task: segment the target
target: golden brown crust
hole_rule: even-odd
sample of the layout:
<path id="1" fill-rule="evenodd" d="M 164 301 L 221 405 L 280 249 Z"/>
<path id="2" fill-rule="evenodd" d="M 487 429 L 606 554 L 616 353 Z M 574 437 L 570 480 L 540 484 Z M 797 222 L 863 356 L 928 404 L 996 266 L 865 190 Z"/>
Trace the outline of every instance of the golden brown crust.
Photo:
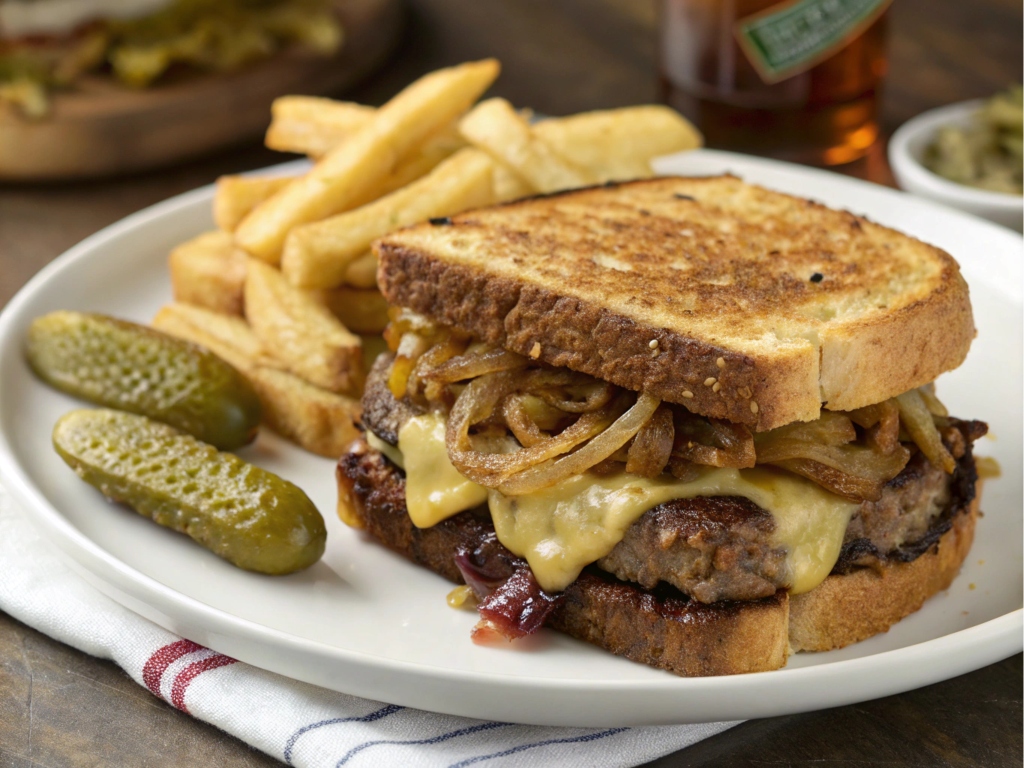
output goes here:
<path id="1" fill-rule="evenodd" d="M 390 303 L 407 307 L 525 355 L 540 345 L 540 359 L 682 404 L 696 412 L 765 429 L 818 416 L 823 399 L 832 409 L 850 408 L 879 401 L 926 382 L 961 363 L 974 333 L 967 289 L 955 261 L 941 250 L 847 213 L 724 177 L 662 178 L 546 196 L 462 214 L 441 225 L 424 224 L 394 233 L 375 244 L 382 290 Z"/>
<path id="2" fill-rule="evenodd" d="M 976 333 L 966 288 L 955 265 L 945 264 L 939 284 L 930 296 L 887 314 L 878 314 L 827 332 L 821 335 L 821 400 L 832 410 L 851 410 L 878 402 L 891 396 L 887 393 L 900 393 L 933 381 L 938 372 L 953 370 L 961 364 Z"/>
<path id="3" fill-rule="evenodd" d="M 878 569 L 862 568 L 844 575 L 831 575 L 813 591 L 791 597 L 789 624 L 790 645 L 793 651 L 826 651 L 843 647 L 886 631 L 903 618 L 919 610 L 928 598 L 948 588 L 957 575 L 973 541 L 980 496 L 976 496 L 967 513 L 957 515 L 950 530 L 940 538 L 935 548 L 910 562 L 890 562 Z"/>
<path id="4" fill-rule="evenodd" d="M 756 367 L 754 360 L 735 351 L 649 327 L 578 299 L 561 296 L 540 286 L 523 286 L 506 278 L 487 278 L 471 268 L 424 258 L 420 252 L 383 242 L 378 253 L 390 276 L 383 291 L 390 304 L 406 307 L 487 342 L 503 346 L 520 354 L 535 356 L 534 343 L 540 343 L 539 359 L 551 365 L 582 371 L 631 389 L 648 392 L 671 402 L 683 402 L 693 411 L 736 422 L 754 424 L 757 417 L 751 412 L 749 393 L 768 391 L 772 385 Z M 718 393 L 702 383 L 712 376 L 721 384 Z M 650 340 L 658 339 L 658 355 L 651 354 Z M 786 376 L 772 376 L 780 383 Z M 692 399 L 681 395 L 690 391 Z"/>

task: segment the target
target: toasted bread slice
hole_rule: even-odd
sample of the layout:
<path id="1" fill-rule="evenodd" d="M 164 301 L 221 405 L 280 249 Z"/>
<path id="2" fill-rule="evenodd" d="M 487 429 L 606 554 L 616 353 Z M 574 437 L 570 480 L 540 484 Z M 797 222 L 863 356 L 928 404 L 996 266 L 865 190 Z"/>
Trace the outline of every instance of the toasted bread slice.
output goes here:
<path id="1" fill-rule="evenodd" d="M 975 334 L 967 287 L 953 258 L 939 249 L 855 215 L 725 177 L 663 178 L 608 185 L 529 199 L 422 224 L 389 235 L 376 243 L 381 288 L 390 304 L 407 307 L 494 344 L 683 405 L 697 413 L 747 424 L 759 430 L 819 417 L 821 408 L 847 410 L 874 403 L 926 383 L 961 364 Z"/>

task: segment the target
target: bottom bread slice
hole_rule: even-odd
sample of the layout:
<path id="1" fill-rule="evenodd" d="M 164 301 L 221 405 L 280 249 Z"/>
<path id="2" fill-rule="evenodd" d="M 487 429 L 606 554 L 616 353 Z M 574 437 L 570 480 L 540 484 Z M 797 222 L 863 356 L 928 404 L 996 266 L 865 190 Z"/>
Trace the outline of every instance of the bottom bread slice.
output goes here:
<path id="1" fill-rule="evenodd" d="M 941 536 L 934 547 L 910 562 L 890 562 L 878 569 L 862 568 L 840 575 L 831 575 L 813 591 L 790 597 L 789 632 L 792 651 L 825 651 L 843 647 L 886 631 L 897 622 L 920 609 L 928 598 L 948 588 L 959 572 L 973 542 L 981 488 L 979 483 L 977 494 L 966 510 L 953 518 L 952 527 Z"/>
<path id="2" fill-rule="evenodd" d="M 685 676 L 714 676 L 773 670 L 784 666 L 791 650 L 825 650 L 841 647 L 884 631 L 905 616 L 917 610 L 927 598 L 949 586 L 970 548 L 977 511 L 976 498 L 930 550 L 910 562 L 894 562 L 829 577 L 818 589 L 791 598 L 785 590 L 760 600 L 700 603 L 671 588 L 648 590 L 591 567 L 565 590 L 564 597 L 546 625 L 637 662 Z M 456 552 L 468 552 L 508 578 L 519 560 L 497 541 L 488 517 L 465 511 L 430 528 L 415 528 L 406 511 L 404 474 L 361 439 L 338 461 L 339 516 L 351 524 L 355 524 L 390 549 L 456 583 L 464 583 L 454 559 Z"/>
<path id="3" fill-rule="evenodd" d="M 548 626 L 634 661 L 666 670 L 681 676 L 714 676 L 773 670 L 785 665 L 788 654 L 788 592 L 780 591 L 771 597 L 754 600 L 705 604 L 679 597 L 664 597 L 596 571 L 583 573 L 565 592 L 565 599 L 548 620 Z"/>

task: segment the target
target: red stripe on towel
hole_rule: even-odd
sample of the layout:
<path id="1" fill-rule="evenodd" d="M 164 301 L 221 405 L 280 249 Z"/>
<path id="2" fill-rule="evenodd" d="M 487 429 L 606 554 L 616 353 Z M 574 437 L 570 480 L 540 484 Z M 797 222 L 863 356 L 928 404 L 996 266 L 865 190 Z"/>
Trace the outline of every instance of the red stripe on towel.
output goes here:
<path id="1" fill-rule="evenodd" d="M 173 683 L 170 703 L 180 710 L 187 713 L 188 711 L 184 701 L 186 690 L 194 679 L 205 672 L 236 663 L 236 660 L 222 654 L 217 654 L 193 663 L 184 668 L 176 677 Z"/>
<path id="2" fill-rule="evenodd" d="M 162 698 L 161 693 L 161 684 L 162 678 L 168 667 L 176 661 L 186 655 L 204 649 L 202 645 L 183 639 L 162 647 L 152 654 L 146 662 L 143 669 L 143 681 L 147 688 L 155 695 Z"/>

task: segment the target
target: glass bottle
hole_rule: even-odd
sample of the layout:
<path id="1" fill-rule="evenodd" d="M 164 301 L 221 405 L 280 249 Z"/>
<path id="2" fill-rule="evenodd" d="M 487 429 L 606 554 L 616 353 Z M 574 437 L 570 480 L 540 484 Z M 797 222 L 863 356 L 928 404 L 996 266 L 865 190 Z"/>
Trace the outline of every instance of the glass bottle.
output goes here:
<path id="1" fill-rule="evenodd" d="M 879 89 L 886 70 L 886 13 L 890 0 L 661 0 L 660 63 L 663 100 L 695 122 L 704 133 L 709 147 L 735 150 L 806 163 L 831 165 L 849 162 L 863 156 L 878 136 L 877 111 Z"/>

